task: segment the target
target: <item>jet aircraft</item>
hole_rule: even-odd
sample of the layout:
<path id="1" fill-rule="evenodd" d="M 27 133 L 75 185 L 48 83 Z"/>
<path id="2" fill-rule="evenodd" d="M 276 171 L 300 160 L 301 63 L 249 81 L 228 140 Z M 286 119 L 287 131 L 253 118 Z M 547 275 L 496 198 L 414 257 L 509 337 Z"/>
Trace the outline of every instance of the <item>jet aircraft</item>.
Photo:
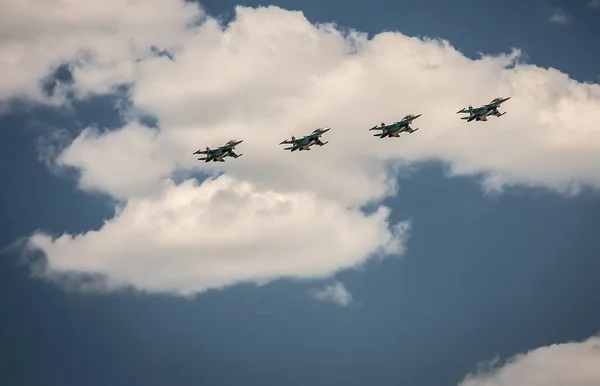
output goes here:
<path id="1" fill-rule="evenodd" d="M 421 116 L 421 114 L 413 115 L 415 114 L 409 114 L 404 117 L 400 121 L 387 125 L 385 123 L 381 123 L 381 126 L 375 126 L 368 130 L 370 131 L 377 130 L 381 130 L 381 133 L 374 134 L 382 139 L 386 137 L 392 138 L 393 137 L 399 137 L 401 132 L 405 132 L 412 133 L 418 130 L 419 128 L 411 129 L 410 125 L 413 121 Z"/>
<path id="2" fill-rule="evenodd" d="M 230 140 L 224 145 L 215 149 L 211 149 L 207 146 L 205 150 L 199 150 L 193 153 L 195 155 L 199 154 L 207 156 L 197 160 L 203 160 L 206 162 L 225 162 L 224 158 L 230 156 L 228 157 L 239 158 L 242 154 L 237 155 L 234 151 L 236 146 L 243 142 L 243 140 Z"/>
<path id="3" fill-rule="evenodd" d="M 301 151 L 306 150 L 311 150 L 310 147 L 315 145 L 323 146 L 329 142 L 322 142 L 320 138 L 322 135 L 330 130 L 330 128 L 319 128 L 314 130 L 311 134 L 305 136 L 297 140 L 293 135 L 290 140 L 285 140 L 280 143 L 280 145 L 285 144 L 289 144 L 293 146 L 288 147 L 283 149 L 285 150 L 295 151 L 297 150 Z"/>
<path id="4" fill-rule="evenodd" d="M 469 117 L 462 117 L 461 119 L 467 120 L 467 122 L 476 121 L 487 121 L 487 117 L 492 116 L 500 117 L 507 112 L 500 113 L 498 109 L 500 105 L 510 99 L 510 97 L 499 97 L 492 100 L 489 104 L 476 108 L 469 106 L 468 108 L 464 108 L 457 112 L 457 114 L 462 113 L 469 113 Z"/>

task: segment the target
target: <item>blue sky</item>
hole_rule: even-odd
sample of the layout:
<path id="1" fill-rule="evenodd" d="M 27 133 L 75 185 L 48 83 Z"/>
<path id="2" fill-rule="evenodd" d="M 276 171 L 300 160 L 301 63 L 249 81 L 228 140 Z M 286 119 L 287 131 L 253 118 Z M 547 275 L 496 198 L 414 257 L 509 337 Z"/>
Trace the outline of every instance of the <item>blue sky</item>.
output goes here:
<path id="1" fill-rule="evenodd" d="M 596 184 L 598 175 L 584 153 L 573 161 L 563 158 L 584 147 L 561 147 L 563 159 L 547 149 L 532 147 L 533 159 L 520 152 L 518 131 L 498 140 L 498 154 L 512 153 L 518 162 L 496 161 L 497 153 L 464 156 L 463 150 L 437 154 L 401 145 L 411 167 L 397 172 L 398 191 L 383 201 L 391 209 L 389 224 L 411 222 L 402 247 L 381 258 L 362 259 L 394 237 L 382 223 L 339 209 L 381 195 L 365 170 L 332 145 L 346 138 L 331 131 L 331 147 L 320 149 L 308 166 L 281 161 L 293 173 L 312 168 L 311 173 L 297 175 L 323 200 L 315 204 L 293 190 L 299 185 L 279 174 L 233 167 L 224 173 L 238 179 L 245 175 L 252 184 L 269 188 L 316 217 L 316 224 L 300 215 L 297 226 L 282 223 L 280 231 L 267 234 L 268 239 L 282 240 L 285 246 L 263 247 L 264 234 L 250 239 L 252 259 L 228 255 L 197 232 L 199 261 L 218 250 L 223 277 L 194 271 L 194 265 L 174 254 L 186 248 L 166 250 L 174 268 L 165 282 L 146 248 L 135 249 L 126 239 L 144 238 L 144 230 L 168 234 L 174 227 L 149 227 L 98 240 L 112 247 L 98 252 L 88 244 L 61 248 L 42 243 L 56 271 L 79 270 L 89 273 L 109 273 L 108 291 L 84 291 L 79 277 L 70 281 L 41 271 L 51 281 L 30 276 L 36 270 L 22 261 L 20 250 L 9 249 L 0 260 L 0 380 L 9 385 L 232 385 L 244 382 L 250 385 L 458 385 L 482 363 L 498 358 L 500 368 L 508 358 L 536 350 L 505 368 L 486 385 L 505 385 L 507 380 L 526 382 L 541 372 L 564 384 L 584 385 L 577 364 L 587 358 L 591 369 L 600 368 L 599 350 L 582 343 L 540 351 L 540 347 L 584 341 L 597 334 L 600 327 L 598 237 L 600 203 L 596 189 L 586 188 L 575 196 L 557 192 L 567 180 Z M 58 236 L 102 229 L 104 221 L 113 217 L 116 199 L 156 204 L 151 195 L 140 197 L 140 188 L 127 183 L 155 166 L 133 142 L 105 147 L 84 141 L 77 147 L 70 143 L 89 125 L 112 131 L 126 125 L 131 104 L 116 104 L 125 93 L 111 92 L 74 102 L 70 108 L 47 106 L 39 95 L 25 93 L 27 102 L 12 103 L 0 117 L 0 214 L 0 245 L 6 246 L 39 230 Z M 209 14 L 232 19 L 234 6 L 276 5 L 288 10 L 301 10 L 310 22 L 331 22 L 374 35 L 384 31 L 446 39 L 468 57 L 506 53 L 513 47 L 523 50 L 523 62 L 556 69 L 581 82 L 597 82 L 600 57 L 594 40 L 600 13 L 585 2 L 515 1 L 497 2 L 455 1 L 349 2 L 285 1 L 270 3 L 226 1 L 203 2 Z M 474 130 L 497 130 L 520 123 L 516 118 L 536 109 L 514 84 L 517 95 L 505 108 L 507 116 L 467 131 L 490 153 L 490 140 Z M 150 81 L 133 98 L 162 118 L 158 125 L 186 126 L 186 120 L 154 103 Z M 239 97 L 235 109 L 225 110 L 234 123 L 254 108 L 252 98 L 261 99 L 261 88 L 248 81 L 254 97 L 214 92 L 214 99 Z M 337 283 L 351 295 L 348 305 L 319 300 L 315 293 Z M 487 194 L 478 171 L 497 175 L 516 186 Z M 321 229 L 332 231 L 330 242 L 307 229 L 325 221 L 319 215 L 330 210 L 337 215 Z M 78 89 L 101 90 L 102 83 L 88 73 L 80 75 Z M 63 149 L 68 156 L 62 165 L 79 167 L 87 180 L 78 180 L 77 173 L 57 166 L 56 156 Z M 310 180 L 319 168 L 339 171 L 332 186 L 323 179 Z M 559 138 L 564 122 L 557 119 L 545 125 L 549 137 Z M 564 366 L 531 366 L 527 359 L 538 356 L 551 364 L 557 357 Z M 249 150 L 238 164 L 265 167 Z M 264 278 L 272 266 L 276 273 L 265 285 L 237 282 Z M 591 96 L 582 112 L 599 111 L 600 99 Z M 272 20 L 251 18 L 240 33 Z M 347 81 L 322 77 L 327 86 L 345 88 Z M 236 240 L 245 238 L 246 228 L 230 224 Z M 400 88 L 396 91 L 423 99 L 418 90 Z M 133 175 L 120 174 L 130 162 L 138 166 Z M 211 125 L 208 111 L 199 111 L 201 124 Z M 349 121 L 362 119 L 355 110 L 344 110 Z M 549 20 L 559 12 L 568 16 L 564 24 Z M 143 292 L 119 288 L 119 279 Z M 178 295 L 191 287 L 199 292 L 193 297 Z M 439 121 L 423 121 L 421 134 Z M 112 164 L 113 148 L 125 157 Z M 593 115 L 578 117 L 591 128 Z M 388 107 L 382 108 L 383 120 L 392 120 Z M 155 218 L 147 214 L 142 223 L 153 225 Z M 494 95 L 501 87 L 493 83 L 494 90 L 477 95 Z M 220 216 L 215 217 L 215 229 L 223 230 Z M 80 182 L 103 192 L 84 191 Z M 464 386 L 482 385 L 476 377 Z M 236 189 L 236 184 L 227 182 L 224 191 Z M 173 192 L 172 202 L 186 198 Z M 211 78 L 203 78 L 205 87 L 212 87 Z M 462 92 L 459 88 L 446 90 L 449 95 Z M 19 95 L 4 92 L 5 101 Z M 348 176 L 356 170 L 358 185 Z M 331 169 L 327 164 L 347 160 Z M 567 104 L 576 91 L 563 97 Z M 551 92 L 563 95 L 558 85 Z M 161 233 L 146 236 L 161 240 Z M 596 150 L 591 134 L 589 148 Z"/>

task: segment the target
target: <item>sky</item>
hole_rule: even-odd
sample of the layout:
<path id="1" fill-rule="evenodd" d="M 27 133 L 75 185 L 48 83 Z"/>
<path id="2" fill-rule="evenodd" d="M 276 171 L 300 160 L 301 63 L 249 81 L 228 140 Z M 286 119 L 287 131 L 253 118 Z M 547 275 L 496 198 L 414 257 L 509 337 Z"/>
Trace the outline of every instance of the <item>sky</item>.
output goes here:
<path id="1" fill-rule="evenodd" d="M 63 2 L 6 0 L 0 23 L 0 383 L 10 385 L 299 385 L 540 386 L 600 384 L 599 240 L 600 132 L 600 53 L 597 49 L 599 2 L 521 1 L 485 2 L 470 0 L 374 1 L 184 2 L 177 0 Z M 500 109 L 508 114 L 482 122 L 462 122 L 455 112 L 468 105 L 479 106 L 498 96 L 512 96 Z M 383 141 L 371 136 L 368 127 L 396 120 L 409 113 L 423 114 L 412 124 L 420 131 Z M 217 165 L 198 162 L 191 153 L 207 146 L 216 147 L 236 137 L 243 157 Z M 277 143 L 324 126 L 333 128 L 322 137 L 330 143 L 307 152 L 288 154 Z"/>

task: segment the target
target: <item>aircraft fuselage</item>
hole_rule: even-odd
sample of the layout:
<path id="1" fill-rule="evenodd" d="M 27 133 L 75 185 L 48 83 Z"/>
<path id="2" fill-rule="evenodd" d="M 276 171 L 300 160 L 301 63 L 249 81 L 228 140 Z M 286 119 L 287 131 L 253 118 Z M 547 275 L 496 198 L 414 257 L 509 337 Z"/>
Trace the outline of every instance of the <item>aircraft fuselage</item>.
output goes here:
<path id="1" fill-rule="evenodd" d="M 316 144 L 317 144 L 318 138 L 319 137 L 313 138 L 309 137 L 305 137 L 297 142 L 292 148 L 291 151 L 301 150 L 310 150 L 310 147 Z"/>

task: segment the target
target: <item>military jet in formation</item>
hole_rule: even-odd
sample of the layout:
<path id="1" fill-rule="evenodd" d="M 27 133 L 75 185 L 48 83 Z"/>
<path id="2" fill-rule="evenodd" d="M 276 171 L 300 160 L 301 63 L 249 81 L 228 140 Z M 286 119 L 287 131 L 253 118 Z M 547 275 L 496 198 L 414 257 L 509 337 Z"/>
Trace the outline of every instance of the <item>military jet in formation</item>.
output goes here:
<path id="1" fill-rule="evenodd" d="M 235 154 L 234 150 L 236 146 L 243 142 L 243 140 L 230 140 L 224 145 L 215 149 L 211 149 L 207 146 L 205 150 L 199 150 L 193 153 L 195 155 L 206 155 L 206 157 L 198 158 L 198 160 L 203 160 L 206 162 L 225 162 L 224 158 L 229 157 L 238 158 L 243 154 Z"/>
<path id="2" fill-rule="evenodd" d="M 468 108 L 464 108 L 457 112 L 457 114 L 462 113 L 467 113 L 470 115 L 467 117 L 460 118 L 468 121 L 466 122 L 477 121 L 487 121 L 487 117 L 492 116 L 500 117 L 507 112 L 501 113 L 497 110 L 501 104 L 507 101 L 511 97 L 500 97 L 493 99 L 490 103 L 477 108 L 470 106 Z"/>
<path id="3" fill-rule="evenodd" d="M 412 121 L 420 117 L 422 114 L 413 115 L 415 114 L 409 114 L 404 117 L 400 121 L 387 125 L 383 123 L 379 126 L 373 127 L 368 131 L 381 130 L 381 133 L 373 134 L 381 139 L 388 137 L 390 138 L 395 137 L 399 137 L 400 133 L 404 132 L 413 133 L 420 128 L 411 129 L 410 125 Z"/>
<path id="4" fill-rule="evenodd" d="M 468 113 L 469 116 L 460 118 L 469 121 L 487 121 L 487 117 L 492 116 L 499 117 L 507 113 L 506 112 L 500 113 L 498 109 L 500 105 L 510 99 L 510 97 L 497 97 L 487 104 L 480 107 L 474 108 L 471 106 L 462 109 L 456 113 Z M 413 129 L 410 125 L 413 121 L 421 116 L 421 114 L 409 114 L 400 120 L 388 125 L 382 122 L 380 126 L 373 126 L 369 131 L 381 130 L 381 132 L 373 135 L 382 138 L 398 138 L 402 132 L 413 133 L 420 128 Z M 224 145 L 215 149 L 211 149 L 207 146 L 205 150 L 199 150 L 193 153 L 194 155 L 199 154 L 207 155 L 198 159 L 207 162 L 225 162 L 226 157 L 238 158 L 242 155 L 234 152 L 235 147 L 244 141 L 242 140 L 230 140 Z M 292 136 L 291 139 L 282 141 L 280 145 L 288 144 L 292 145 L 283 149 L 285 150 L 296 151 L 311 150 L 311 146 L 317 145 L 322 147 L 329 142 L 322 142 L 320 137 L 331 129 L 329 128 L 317 128 L 310 134 L 298 139 Z"/>
<path id="5" fill-rule="evenodd" d="M 293 135 L 290 140 L 286 140 L 282 141 L 279 145 L 287 144 L 292 145 L 283 149 L 293 152 L 297 150 L 301 151 L 306 150 L 310 150 L 311 146 L 316 145 L 323 146 L 329 142 L 322 142 L 320 138 L 322 135 L 330 130 L 330 128 L 319 128 L 314 130 L 311 134 L 305 136 L 297 140 Z"/>

